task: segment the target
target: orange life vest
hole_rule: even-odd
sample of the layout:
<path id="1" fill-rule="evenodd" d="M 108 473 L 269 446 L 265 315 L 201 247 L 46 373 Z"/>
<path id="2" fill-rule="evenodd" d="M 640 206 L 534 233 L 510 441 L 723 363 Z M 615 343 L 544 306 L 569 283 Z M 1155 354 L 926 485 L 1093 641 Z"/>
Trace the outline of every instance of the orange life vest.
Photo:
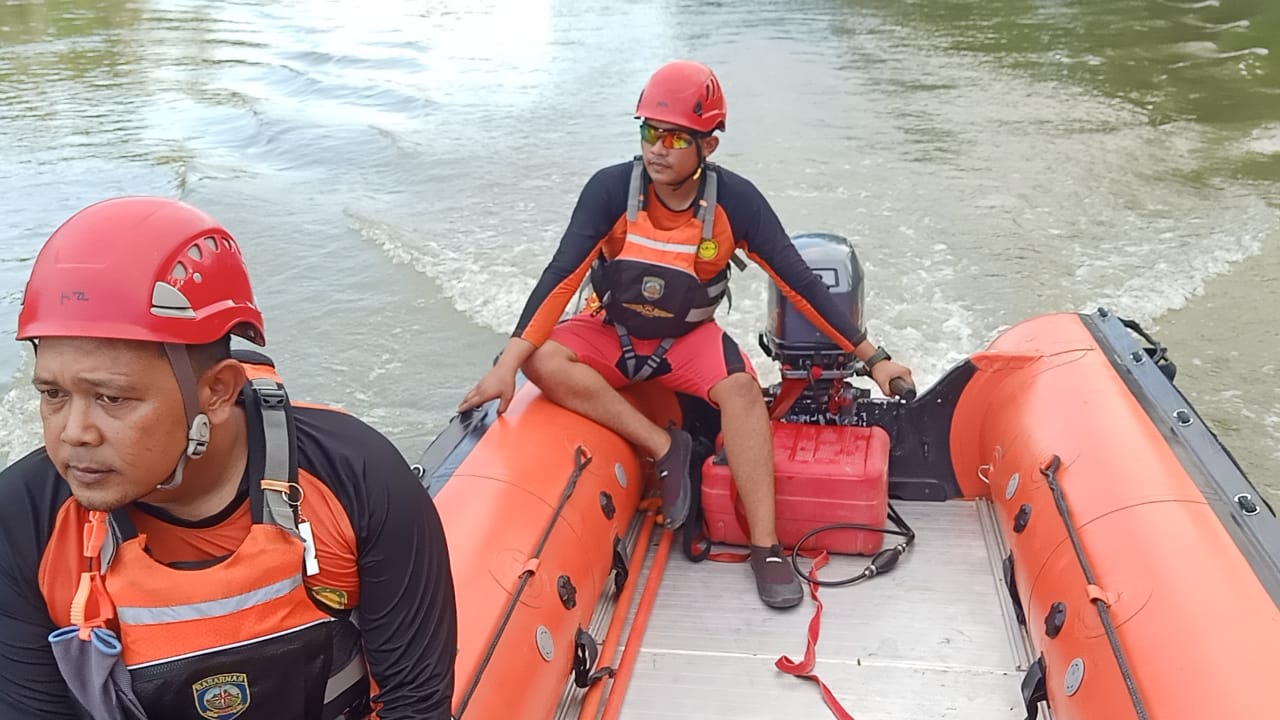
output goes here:
<path id="1" fill-rule="evenodd" d="M 647 196 L 647 178 L 641 157 L 634 160 L 629 190 L 626 237 L 616 257 L 597 261 L 591 272 L 592 286 L 610 321 L 620 328 L 620 332 L 638 338 L 674 338 L 685 334 L 712 318 L 728 290 L 729 266 L 705 282 L 699 279 L 695 267 L 700 253 L 714 255 L 718 250 L 714 240 L 713 225 L 716 213 L 717 173 L 714 164 L 704 163 L 702 184 L 694 201 L 697 210 L 686 222 L 671 230 L 662 230 L 655 226 L 644 207 Z"/>
<path id="2" fill-rule="evenodd" d="M 254 355 L 263 362 L 245 363 L 250 380 L 245 392 L 245 412 L 259 415 L 266 456 L 261 481 L 250 493 L 252 527 L 242 544 L 231 555 L 195 566 L 168 566 L 152 558 L 125 510 L 91 513 L 85 532 L 85 554 L 91 565 L 72 606 L 72 620 L 85 632 L 90 626 L 110 624 L 117 628 L 134 695 L 151 718 L 193 717 L 192 709 L 210 720 L 333 720 L 368 716 L 370 681 L 357 627 L 343 614 L 334 614 L 312 600 L 303 580 L 314 560 L 308 523 L 299 523 L 296 509 L 301 500 L 290 402 L 266 356 Z M 86 618 L 86 604 L 98 613 L 96 618 Z"/>

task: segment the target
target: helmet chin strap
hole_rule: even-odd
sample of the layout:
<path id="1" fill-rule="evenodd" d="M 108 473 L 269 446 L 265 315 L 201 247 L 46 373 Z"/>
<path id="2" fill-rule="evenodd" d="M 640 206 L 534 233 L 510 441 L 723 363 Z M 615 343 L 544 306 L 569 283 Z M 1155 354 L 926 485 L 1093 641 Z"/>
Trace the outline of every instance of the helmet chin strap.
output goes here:
<path id="1" fill-rule="evenodd" d="M 175 489 L 182 484 L 184 467 L 188 459 L 200 458 L 207 448 L 211 433 L 211 427 L 207 415 L 199 411 L 197 385 L 194 370 L 185 345 L 166 343 L 163 346 L 176 376 L 182 397 L 186 416 L 189 425 L 186 451 L 179 459 L 171 476 L 155 488 L 164 490 Z"/>

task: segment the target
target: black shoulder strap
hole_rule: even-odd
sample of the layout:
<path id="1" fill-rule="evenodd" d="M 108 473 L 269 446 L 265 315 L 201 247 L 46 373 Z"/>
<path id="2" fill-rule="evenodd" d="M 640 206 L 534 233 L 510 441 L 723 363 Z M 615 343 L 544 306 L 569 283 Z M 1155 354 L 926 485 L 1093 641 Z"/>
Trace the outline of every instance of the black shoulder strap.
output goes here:
<path id="1" fill-rule="evenodd" d="M 644 207 L 647 191 L 648 176 L 644 169 L 643 159 L 641 155 L 635 155 L 633 161 L 628 190 L 627 213 L 627 220 L 633 222 L 637 220 L 639 211 Z"/>
<path id="2" fill-rule="evenodd" d="M 708 161 L 704 161 L 703 168 L 703 181 L 699 191 L 700 197 L 694 201 L 702 206 L 698 209 L 703 225 L 702 236 L 704 240 L 713 238 L 715 211 L 718 198 L 718 173 L 715 165 Z"/>
<path id="3" fill-rule="evenodd" d="M 298 481 L 297 440 L 292 408 L 284 385 L 272 378 L 257 377 L 250 380 L 243 390 L 243 402 L 249 425 L 251 437 L 258 441 L 263 449 L 262 468 L 255 468 L 253 474 L 261 478 L 257 488 L 250 487 L 251 516 L 255 522 L 270 522 L 297 534 L 298 518 L 297 508 L 303 497 Z M 243 363 L 274 368 L 275 364 L 269 356 L 258 351 L 237 348 L 231 352 L 233 358 Z"/>
<path id="4" fill-rule="evenodd" d="M 258 488 L 250 487 L 251 512 L 255 522 L 269 522 L 296 533 L 298 524 L 297 507 L 302 499 L 302 490 L 298 483 L 298 472 L 296 436 L 291 405 L 283 385 L 270 378 L 254 378 L 245 388 L 245 412 L 257 414 L 260 420 L 261 436 L 264 449 L 264 461 Z"/>

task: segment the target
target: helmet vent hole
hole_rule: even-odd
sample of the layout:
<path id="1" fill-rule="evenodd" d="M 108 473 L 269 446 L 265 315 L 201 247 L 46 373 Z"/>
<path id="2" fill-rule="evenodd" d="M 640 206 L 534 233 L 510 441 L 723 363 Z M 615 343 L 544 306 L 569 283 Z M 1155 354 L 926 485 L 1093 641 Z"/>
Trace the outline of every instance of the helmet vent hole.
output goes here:
<path id="1" fill-rule="evenodd" d="M 172 277 L 177 280 L 181 280 L 187 278 L 187 268 L 181 261 L 175 264 L 171 274 Z"/>
<path id="2" fill-rule="evenodd" d="M 191 275 L 194 282 L 199 283 L 202 281 L 202 276 L 200 272 L 195 272 Z"/>
<path id="3" fill-rule="evenodd" d="M 193 244 L 188 249 L 187 254 L 194 260 L 199 261 L 203 259 L 203 252 L 198 244 Z"/>
<path id="4" fill-rule="evenodd" d="M 218 245 L 217 238 L 211 236 L 207 236 L 202 239 L 208 247 L 210 251 L 216 252 L 218 249 Z"/>
<path id="5" fill-rule="evenodd" d="M 222 241 L 226 248 L 234 252 L 239 251 L 234 241 L 229 238 L 223 237 Z"/>

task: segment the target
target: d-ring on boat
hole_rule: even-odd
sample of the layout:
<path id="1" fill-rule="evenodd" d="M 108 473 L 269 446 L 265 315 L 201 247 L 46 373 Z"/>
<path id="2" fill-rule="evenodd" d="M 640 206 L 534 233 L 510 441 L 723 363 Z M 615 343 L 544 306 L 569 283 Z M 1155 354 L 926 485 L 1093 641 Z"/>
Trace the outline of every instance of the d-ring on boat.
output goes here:
<path id="1" fill-rule="evenodd" d="M 1173 382 L 1175 371 L 1166 350 L 1138 326 L 1109 312 L 1047 314 L 1016 324 L 910 401 L 876 398 L 850 381 L 862 366 L 826 342 L 774 289 L 761 345 L 781 369 L 781 382 L 764 389 L 774 417 L 780 535 L 805 558 L 823 549 L 832 553 L 816 579 L 875 578 L 846 587 L 809 586 L 814 594 L 792 612 L 761 606 L 748 569 L 732 563 L 704 561 L 706 541 L 740 543 L 744 532 L 717 442 L 718 419 L 706 404 L 656 387 L 630 387 L 627 397 L 657 422 L 676 421 L 700 438 L 701 508 L 676 536 L 658 526 L 648 463 L 614 433 L 554 405 L 525 381 L 500 420 L 491 404 L 454 418 L 418 462 L 444 520 L 460 603 L 454 717 L 459 720 L 545 720 L 549 718 L 750 718 L 969 719 L 1054 717 L 1060 720 L 1255 718 L 1280 716 L 1280 521 Z M 863 275 L 853 247 L 838 235 L 808 234 L 793 238 L 804 258 L 860 321 Z M 827 559 L 796 559 L 801 574 Z M 807 532 L 834 523 L 854 525 L 815 534 Z"/>

